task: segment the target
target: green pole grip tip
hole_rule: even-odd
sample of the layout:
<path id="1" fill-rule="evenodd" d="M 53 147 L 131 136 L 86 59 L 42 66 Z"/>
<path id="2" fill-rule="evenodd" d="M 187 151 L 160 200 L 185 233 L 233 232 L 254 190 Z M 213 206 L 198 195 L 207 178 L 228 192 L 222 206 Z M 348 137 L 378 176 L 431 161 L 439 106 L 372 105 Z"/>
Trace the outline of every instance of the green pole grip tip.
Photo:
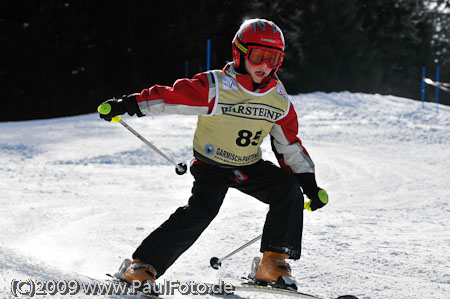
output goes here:
<path id="1" fill-rule="evenodd" d="M 97 109 L 100 114 L 106 115 L 110 113 L 111 111 L 111 105 L 106 103 L 102 104 L 97 108 L 99 109 Z"/>
<path id="2" fill-rule="evenodd" d="M 322 203 L 327 204 L 328 202 L 328 196 L 326 191 L 322 189 L 320 191 L 319 189 L 318 196 L 319 198 Z"/>
<path id="3" fill-rule="evenodd" d="M 111 119 L 111 122 L 119 122 L 121 118 L 121 116 L 119 115 L 116 116 Z"/>
<path id="4" fill-rule="evenodd" d="M 304 208 L 309 211 L 312 211 L 310 206 L 311 202 L 312 201 L 305 201 L 304 204 Z"/>

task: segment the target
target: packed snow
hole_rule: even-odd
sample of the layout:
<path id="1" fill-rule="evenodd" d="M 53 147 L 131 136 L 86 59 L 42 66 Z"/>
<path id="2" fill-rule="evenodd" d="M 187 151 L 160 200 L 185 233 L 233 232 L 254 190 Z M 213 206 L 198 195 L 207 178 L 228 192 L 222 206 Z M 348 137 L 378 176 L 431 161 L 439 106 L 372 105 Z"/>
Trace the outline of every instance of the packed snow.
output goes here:
<path id="1" fill-rule="evenodd" d="M 426 103 L 424 110 L 420 102 L 398 97 L 341 92 L 303 94 L 291 97 L 299 117 L 300 137 L 316 165 L 316 174 L 319 185 L 329 192 L 330 203 L 320 211 L 305 212 L 302 259 L 290 262 L 301 291 L 326 298 L 350 293 L 361 298 L 450 298 L 450 107 Z M 179 207 L 187 203 L 193 180 L 190 174 L 178 176 L 172 166 L 119 124 L 102 121 L 94 114 L 56 119 L 0 123 L 0 298 L 12 298 L 11 280 L 48 280 L 104 278 L 106 272 L 115 272 L 124 258 L 129 258 L 141 241 Z M 216 283 L 220 279 L 237 284 L 242 276 L 248 274 L 253 256 L 260 255 L 257 242 L 225 261 L 218 271 L 209 267 L 209 258 L 224 256 L 261 233 L 268 206 L 235 190 L 230 190 L 219 214 L 199 239 L 165 274 L 165 279 Z M 196 116 L 162 115 L 142 118 L 123 117 L 125 121 L 177 162 L 189 162 L 192 157 L 192 140 L 196 124 Z M 263 159 L 276 161 L 267 139 L 263 145 Z M 255 293 L 241 293 L 229 298 L 264 298 L 268 296 Z M 69 298 L 87 298 L 81 292 Z M 109 298 L 133 298 L 121 296 L 109 296 Z"/>

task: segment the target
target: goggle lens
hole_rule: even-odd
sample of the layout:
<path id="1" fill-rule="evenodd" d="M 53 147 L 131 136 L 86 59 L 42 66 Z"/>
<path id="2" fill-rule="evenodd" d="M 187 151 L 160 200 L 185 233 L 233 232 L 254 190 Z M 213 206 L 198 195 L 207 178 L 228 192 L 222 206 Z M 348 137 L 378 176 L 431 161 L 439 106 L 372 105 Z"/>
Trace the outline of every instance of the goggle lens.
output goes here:
<path id="1" fill-rule="evenodd" d="M 246 57 L 248 61 L 255 65 L 259 65 L 266 61 L 268 62 L 269 67 L 273 69 L 279 67 L 281 64 L 282 57 L 283 53 L 280 51 L 266 49 L 251 47 L 249 47 L 248 55 Z"/>

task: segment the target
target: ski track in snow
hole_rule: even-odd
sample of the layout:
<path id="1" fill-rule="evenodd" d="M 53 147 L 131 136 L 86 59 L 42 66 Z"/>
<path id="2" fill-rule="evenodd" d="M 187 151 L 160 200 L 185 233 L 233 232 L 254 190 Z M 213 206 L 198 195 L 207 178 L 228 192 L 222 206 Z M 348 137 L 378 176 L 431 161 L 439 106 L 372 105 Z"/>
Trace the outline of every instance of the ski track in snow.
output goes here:
<path id="1" fill-rule="evenodd" d="M 330 202 L 324 209 L 311 213 L 305 212 L 302 258 L 290 264 L 301 291 L 329 298 L 345 294 L 353 294 L 361 298 L 449 298 L 450 290 L 450 107 L 440 106 L 437 114 L 435 104 L 418 102 L 398 97 L 341 92 L 337 93 L 312 93 L 292 97 L 299 119 L 301 140 L 315 162 L 318 183 L 330 194 Z M 121 126 L 99 120 L 95 114 L 45 120 L 0 123 L 0 225 L 0 298 L 11 298 L 11 279 L 36 279 L 40 280 L 83 279 L 87 276 L 102 279 L 105 273 L 116 271 L 122 260 L 128 258 L 145 237 L 179 207 L 187 203 L 192 183 L 191 175 L 177 176 L 174 168 Z M 252 258 L 259 254 L 258 245 L 254 244 L 224 262 L 219 271 L 208 268 L 212 256 L 222 257 L 261 233 L 267 207 L 257 200 L 230 189 L 219 214 L 199 239 L 165 274 L 165 279 L 186 281 L 217 282 L 221 279 L 237 284 L 241 276 L 248 274 Z M 134 128 L 176 161 L 190 161 L 192 154 L 191 146 L 197 117 L 162 115 L 143 118 L 123 118 Z M 263 145 L 263 158 L 275 161 L 267 139 Z M 242 294 L 229 298 L 265 298 L 260 294 Z M 87 298 L 83 293 L 70 298 Z M 134 298 L 111 296 L 109 298 Z"/>

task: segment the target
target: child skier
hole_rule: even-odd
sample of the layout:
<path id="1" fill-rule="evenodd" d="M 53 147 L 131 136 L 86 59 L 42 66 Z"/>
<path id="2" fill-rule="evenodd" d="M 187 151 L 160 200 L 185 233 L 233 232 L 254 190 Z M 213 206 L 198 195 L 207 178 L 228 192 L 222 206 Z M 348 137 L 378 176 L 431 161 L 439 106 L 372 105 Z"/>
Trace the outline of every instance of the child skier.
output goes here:
<path id="1" fill-rule="evenodd" d="M 193 244 L 218 213 L 228 188 L 235 188 L 269 205 L 263 232 L 260 250 L 263 254 L 255 278 L 258 283 L 275 285 L 283 288 L 298 289 L 286 259 L 300 259 L 304 201 L 301 188 L 310 200 L 304 206 L 311 211 L 324 206 L 329 201 L 326 192 L 317 186 L 313 162 L 297 136 L 298 130 L 297 115 L 281 82 L 276 75 L 284 56 L 285 42 L 281 29 L 272 22 L 264 19 L 250 19 L 241 25 L 232 42 L 232 52 L 233 62 L 227 64 L 223 69 L 199 73 L 192 79 L 177 80 L 173 87 L 156 85 L 144 90 L 139 94 L 133 94 L 118 100 L 111 99 L 103 103 L 111 107 L 109 114 L 100 114 L 101 118 L 110 121 L 113 117 L 126 113 L 140 117 L 149 114 L 169 113 L 198 115 L 198 121 L 193 143 L 194 156 L 190 170 L 195 179 L 188 205 L 179 208 L 159 227 L 146 238 L 133 254 L 133 262 L 122 269 L 121 279 L 131 282 L 135 280 L 153 283 Z M 266 135 L 270 133 L 272 148 L 282 168 L 262 159 L 260 146 Z"/>

